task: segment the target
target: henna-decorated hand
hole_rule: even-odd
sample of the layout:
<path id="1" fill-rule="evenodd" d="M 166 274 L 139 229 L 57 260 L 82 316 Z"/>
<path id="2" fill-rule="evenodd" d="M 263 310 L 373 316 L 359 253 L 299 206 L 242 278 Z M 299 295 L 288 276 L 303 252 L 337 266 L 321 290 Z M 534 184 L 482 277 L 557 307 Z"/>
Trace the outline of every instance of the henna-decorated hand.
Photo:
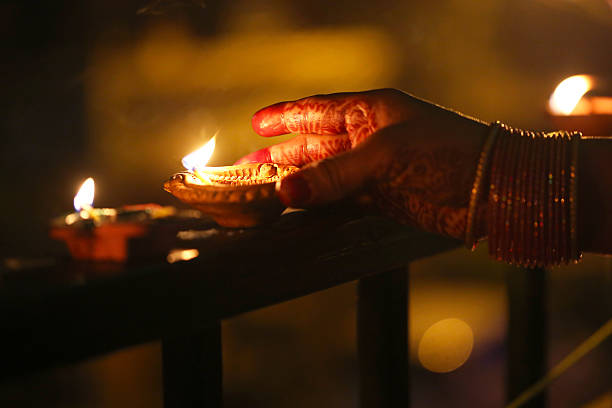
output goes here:
<path id="1" fill-rule="evenodd" d="M 251 153 L 236 163 L 269 162 L 301 166 L 301 171 L 284 179 L 279 186 L 278 195 L 286 205 L 294 207 L 310 207 L 337 200 L 355 192 L 368 192 L 382 211 L 401 222 L 415 225 L 423 229 L 460 239 L 464 238 L 468 199 L 479 154 L 487 132 L 485 124 L 395 90 L 385 89 L 365 92 L 314 96 L 291 102 L 282 102 L 260 110 L 254 115 L 252 123 L 256 132 L 265 137 L 297 132 L 294 139 Z M 484 235 L 482 224 L 478 229 Z"/>

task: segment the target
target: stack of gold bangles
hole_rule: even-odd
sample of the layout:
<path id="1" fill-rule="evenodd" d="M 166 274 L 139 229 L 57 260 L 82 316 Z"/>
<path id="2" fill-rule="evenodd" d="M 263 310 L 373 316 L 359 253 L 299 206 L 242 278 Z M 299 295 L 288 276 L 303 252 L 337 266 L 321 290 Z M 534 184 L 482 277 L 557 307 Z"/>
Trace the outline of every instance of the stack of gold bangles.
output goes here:
<path id="1" fill-rule="evenodd" d="M 569 132 L 561 131 L 549 133 L 524 131 L 496 122 L 490 125 L 490 132 L 480 157 L 469 203 L 466 232 L 466 245 L 473 250 L 476 244 L 475 229 L 478 205 L 488 184 L 488 208 L 487 215 L 489 253 L 496 259 L 527 267 L 542 267 L 578 261 L 581 257 L 577 241 L 577 184 L 578 146 L 581 136 L 579 132 Z"/>

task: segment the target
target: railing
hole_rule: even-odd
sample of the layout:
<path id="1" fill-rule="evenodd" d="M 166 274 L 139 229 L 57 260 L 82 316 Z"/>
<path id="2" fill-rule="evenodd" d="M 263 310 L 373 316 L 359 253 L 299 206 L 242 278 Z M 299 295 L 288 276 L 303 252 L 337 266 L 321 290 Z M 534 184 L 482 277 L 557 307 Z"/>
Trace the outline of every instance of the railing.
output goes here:
<path id="1" fill-rule="evenodd" d="M 4 378 L 45 367 L 79 361 L 85 358 L 154 340 L 162 340 L 164 402 L 166 407 L 222 406 L 222 375 L 221 320 L 239 314 L 358 279 L 358 351 L 360 374 L 360 399 L 362 407 L 409 407 L 408 342 L 408 266 L 411 261 L 455 248 L 459 243 L 413 230 L 378 217 L 356 217 L 349 214 L 304 212 L 285 215 L 275 224 L 251 230 L 224 230 L 209 226 L 205 234 L 193 234 L 193 239 L 184 242 L 185 247 L 198 249 L 200 255 L 193 261 L 170 264 L 159 262 L 123 266 L 94 263 L 69 263 L 13 273 L 5 272 L 0 283 L 0 376 Z M 544 273 L 517 270 L 509 274 L 510 323 L 509 330 L 508 397 L 515 396 L 543 373 L 545 359 L 544 338 Z M 529 406 L 544 406 L 541 399 Z"/>

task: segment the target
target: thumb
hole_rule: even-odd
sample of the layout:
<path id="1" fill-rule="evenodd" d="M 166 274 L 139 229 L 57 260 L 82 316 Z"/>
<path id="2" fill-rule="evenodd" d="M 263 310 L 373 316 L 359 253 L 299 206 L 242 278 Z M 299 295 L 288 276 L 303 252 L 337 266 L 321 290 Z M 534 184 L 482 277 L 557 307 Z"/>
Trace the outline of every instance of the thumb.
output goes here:
<path id="1" fill-rule="evenodd" d="M 319 205 L 338 200 L 361 188 L 369 181 L 374 178 L 374 172 L 377 160 L 377 155 L 371 154 L 365 143 L 354 149 L 304 166 L 300 171 L 284 178 L 276 186 L 278 195 L 283 204 L 290 207 L 306 207 Z"/>

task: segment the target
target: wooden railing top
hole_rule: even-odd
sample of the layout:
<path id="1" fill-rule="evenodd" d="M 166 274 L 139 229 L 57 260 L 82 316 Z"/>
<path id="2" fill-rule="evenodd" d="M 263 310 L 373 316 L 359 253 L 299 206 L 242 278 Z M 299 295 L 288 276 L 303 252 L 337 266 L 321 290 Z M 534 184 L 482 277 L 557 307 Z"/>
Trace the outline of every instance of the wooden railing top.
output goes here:
<path id="1" fill-rule="evenodd" d="M 190 261 L 171 264 L 160 262 L 119 265 L 65 262 L 44 268 L 2 272 L 0 283 L 0 376 L 5 377 L 34 369 L 75 361 L 121 348 L 192 331 L 231 316 L 291 299 L 404 265 L 413 260 L 437 254 L 457 246 L 457 242 L 414 230 L 380 217 L 351 215 L 340 211 L 328 211 L 324 213 L 301 212 L 284 215 L 276 223 L 260 228 L 244 230 L 221 229 L 210 223 L 192 235 L 194 239 L 182 241 L 184 248 L 197 248 L 200 256 Z"/>

